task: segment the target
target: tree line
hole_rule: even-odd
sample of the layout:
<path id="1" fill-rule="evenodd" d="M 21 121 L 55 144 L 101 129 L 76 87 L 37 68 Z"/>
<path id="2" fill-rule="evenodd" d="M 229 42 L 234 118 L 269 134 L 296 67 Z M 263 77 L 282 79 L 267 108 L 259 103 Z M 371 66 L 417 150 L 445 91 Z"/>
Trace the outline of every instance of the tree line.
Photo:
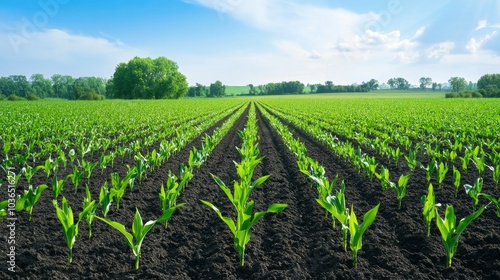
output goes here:
<path id="1" fill-rule="evenodd" d="M 128 99 L 150 99 L 179 98 L 185 96 L 188 89 L 186 77 L 178 71 L 178 64 L 164 57 L 160 57 L 155 59 L 135 57 L 127 63 L 118 63 L 113 76 L 109 79 L 94 77 L 83 77 L 75 78 L 69 75 L 56 74 L 50 78 L 46 78 L 41 74 L 34 74 L 29 79 L 23 75 L 13 75 L 6 77 L 0 77 L 0 100 L 7 98 L 11 100 L 28 99 L 32 100 L 40 98 L 60 98 L 72 100 L 84 99 L 89 100 L 99 100 L 107 98 Z"/>
<path id="2" fill-rule="evenodd" d="M 29 79 L 23 75 L 13 75 L 6 77 L 0 77 L 0 99 L 9 98 L 13 100 L 20 98 L 30 99 L 47 98 L 61 98 L 73 100 L 80 99 L 105 99 L 107 80 L 99 77 L 83 77 L 77 78 L 67 75 L 54 74 L 51 78 L 46 78 L 41 74 L 33 74 Z"/>

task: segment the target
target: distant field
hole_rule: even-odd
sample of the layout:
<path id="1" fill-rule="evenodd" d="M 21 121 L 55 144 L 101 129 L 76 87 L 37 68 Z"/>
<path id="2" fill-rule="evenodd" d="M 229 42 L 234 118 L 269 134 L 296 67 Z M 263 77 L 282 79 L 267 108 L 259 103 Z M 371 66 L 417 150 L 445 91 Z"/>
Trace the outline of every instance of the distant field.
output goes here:
<path id="1" fill-rule="evenodd" d="M 228 96 L 235 95 L 248 94 L 250 89 L 250 87 L 248 86 L 226 86 L 226 93 Z"/>
<path id="2" fill-rule="evenodd" d="M 308 99 L 314 98 L 315 99 L 334 99 L 338 98 L 342 99 L 363 98 L 371 99 L 394 98 L 444 98 L 447 91 L 429 91 L 397 90 L 377 90 L 363 93 L 356 92 L 352 93 L 332 93 L 314 94 L 286 95 L 287 98 Z M 235 95 L 247 94 L 249 90 L 249 86 L 226 86 L 226 93 L 228 96 Z M 278 98 L 283 98 L 284 95 L 272 95 L 268 96 L 257 96 L 255 97 Z M 306 88 L 305 92 L 309 92 L 309 88 Z"/>

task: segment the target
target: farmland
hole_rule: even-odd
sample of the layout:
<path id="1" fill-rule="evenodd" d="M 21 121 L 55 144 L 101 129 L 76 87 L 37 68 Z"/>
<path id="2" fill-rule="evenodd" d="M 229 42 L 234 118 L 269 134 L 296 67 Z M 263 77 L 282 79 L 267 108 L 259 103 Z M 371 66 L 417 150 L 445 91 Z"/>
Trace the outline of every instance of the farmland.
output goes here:
<path id="1" fill-rule="evenodd" d="M 31 221 L 27 210 L 13 211 L 9 205 L 0 232 L 0 249 L 4 266 L 0 270 L 0 278 L 62 279 L 86 276 L 93 278 L 186 279 L 363 279 L 380 278 L 453 279 L 500 278 L 500 219 L 496 205 L 484 194 L 497 199 L 500 195 L 498 177 L 500 166 L 500 103 L 496 100 L 452 100 L 432 98 L 340 98 L 334 95 L 318 95 L 317 98 L 292 97 L 266 98 L 188 99 L 183 100 L 74 102 L 65 101 L 21 102 L 0 102 L 0 154 L 1 172 L 0 201 L 7 200 L 13 185 L 16 195 L 22 195 L 29 185 L 36 187 L 48 185 L 32 208 Z M 267 214 L 254 224 L 242 267 L 230 230 L 217 214 L 199 200 L 208 201 L 229 218 L 236 218 L 232 204 L 212 175 L 233 190 L 233 181 L 239 181 L 241 176 L 236 164 L 244 161 L 245 133 L 248 121 L 254 117 L 257 136 L 249 149 L 261 159 L 254 167 L 252 180 L 271 175 L 249 195 L 255 206 L 255 212 L 264 211 L 277 202 L 288 207 Z M 431 222 L 428 236 L 421 197 L 428 194 L 429 184 L 434 186 L 435 202 L 442 205 L 435 210 L 444 219 L 446 205 L 453 205 L 457 221 L 488 205 L 460 236 L 451 267 L 447 269 L 447 256 L 435 218 Z M 375 220 L 364 233 L 355 268 L 350 243 L 344 251 L 341 222 L 328 213 L 317 201 L 340 192 L 343 181 L 346 210 L 356 214 L 360 225 L 366 212 L 380 204 Z M 74 213 L 75 223 L 88 196 L 96 206 L 91 238 L 87 220 L 82 218 L 72 252 L 72 263 L 68 259 L 68 247 L 53 200 L 60 206 L 64 198 Z M 139 211 L 144 222 L 162 217 L 168 208 L 173 212 L 168 220 L 160 220 L 144 238 L 139 262 L 121 233 L 98 218 L 122 223 L 129 232 L 135 216 Z M 11 245 L 9 241 L 13 231 L 15 240 L 15 272 L 7 271 Z M 162 205 L 158 196 L 162 185 L 172 199 Z M 404 176 L 409 178 L 404 190 L 400 178 Z M 324 184 L 335 183 L 326 195 Z M 15 220 L 15 230 L 6 226 Z M 106 207 L 106 192 L 111 203 Z"/>

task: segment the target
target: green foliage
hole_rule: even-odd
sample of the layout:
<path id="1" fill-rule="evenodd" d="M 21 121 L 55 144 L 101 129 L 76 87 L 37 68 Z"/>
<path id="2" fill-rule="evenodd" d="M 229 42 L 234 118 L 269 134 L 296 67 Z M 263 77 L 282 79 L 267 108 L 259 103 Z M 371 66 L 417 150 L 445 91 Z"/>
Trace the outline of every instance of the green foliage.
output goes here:
<path id="1" fill-rule="evenodd" d="M 62 206 L 60 209 L 56 200 L 53 200 L 53 204 L 56 209 L 57 216 L 62 225 L 63 229 L 63 234 L 65 238 L 69 252 L 68 262 L 72 263 L 73 256 L 73 252 L 72 250 L 78 234 L 78 230 L 80 221 L 85 218 L 92 209 L 94 205 L 94 202 L 90 203 L 83 211 L 79 213 L 78 219 L 76 223 L 73 214 L 72 209 L 68 205 L 67 201 L 65 197 L 63 197 L 62 202 Z"/>
<path id="2" fill-rule="evenodd" d="M 440 204 L 436 204 L 434 192 L 432 183 L 431 185 L 430 183 L 428 189 L 428 194 L 421 197 L 421 200 L 423 204 L 423 211 L 422 213 L 427 226 L 427 236 L 430 236 L 430 226 L 432 221 L 436 216 L 436 206 L 440 206 Z"/>
<path id="3" fill-rule="evenodd" d="M 457 250 L 459 238 L 462 233 L 471 222 L 482 214 L 486 206 L 481 206 L 478 210 L 459 221 L 458 227 L 457 225 L 453 205 L 447 205 L 445 214 L 443 219 L 441 217 L 436 209 L 435 209 L 437 220 L 436 218 L 436 223 L 439 230 L 441 234 L 442 241 L 445 248 L 446 253 L 447 257 L 447 268 L 450 268 L 452 264 L 452 259 L 455 254 Z"/>
<path id="4" fill-rule="evenodd" d="M 402 199 L 405 197 L 406 193 L 406 190 L 408 182 L 411 176 L 411 174 L 407 174 L 409 175 L 401 175 L 396 186 L 395 184 L 394 187 L 393 187 L 396 193 L 398 201 L 398 209 L 402 209 L 401 208 Z"/>
<path id="5" fill-rule="evenodd" d="M 112 79 L 112 95 L 114 98 L 129 99 L 176 99 L 185 95 L 188 90 L 188 85 L 185 76 L 179 72 L 177 63 L 164 57 L 159 57 L 155 59 L 135 57 L 127 63 L 121 63 L 117 66 Z"/>
<path id="6" fill-rule="evenodd" d="M 24 190 L 23 194 L 18 196 L 15 207 L 16 211 L 20 211 L 25 210 L 28 214 L 28 220 L 31 221 L 33 208 L 34 206 L 38 201 L 43 191 L 49 187 L 45 184 L 43 184 L 34 189 L 32 185 L 29 185 L 28 190 Z"/>
<path id="7" fill-rule="evenodd" d="M 473 185 L 465 184 L 464 187 L 467 194 L 471 197 L 473 205 L 472 209 L 475 211 L 479 202 L 479 194 L 481 193 L 483 186 L 483 179 L 481 178 L 477 178 Z"/>
<path id="8" fill-rule="evenodd" d="M 127 245 L 131 248 L 133 253 L 135 257 L 135 270 L 139 269 L 139 262 L 141 255 L 141 249 L 142 243 L 144 239 L 147 234 L 156 223 L 161 222 L 167 222 L 175 210 L 176 209 L 184 205 L 185 204 L 178 204 L 170 209 L 157 219 L 148 221 L 144 224 L 141 216 L 137 208 L 136 210 L 131 232 L 127 231 L 124 225 L 115 221 L 104 218 L 97 216 L 96 217 L 121 233 L 126 239 Z"/>
<path id="9" fill-rule="evenodd" d="M 350 248 L 352 252 L 353 256 L 353 266 L 357 269 L 357 255 L 358 251 L 362 249 L 362 239 L 363 235 L 368 227 L 375 221 L 378 211 L 380 204 L 377 204 L 374 208 L 370 209 L 363 217 L 363 222 L 359 225 L 352 205 L 351 210 L 349 217 L 349 224 L 350 244 Z"/>

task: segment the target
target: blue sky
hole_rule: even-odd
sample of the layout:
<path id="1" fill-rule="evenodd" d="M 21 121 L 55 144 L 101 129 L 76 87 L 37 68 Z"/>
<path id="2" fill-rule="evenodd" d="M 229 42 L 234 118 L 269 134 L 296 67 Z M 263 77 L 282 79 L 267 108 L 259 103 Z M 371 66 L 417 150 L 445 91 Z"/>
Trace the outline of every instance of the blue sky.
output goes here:
<path id="1" fill-rule="evenodd" d="M 123 0 L 46 0 L 34 1 L 0 0 L 0 76 L 19 74 L 29 76 L 39 72 L 49 77 L 55 74 L 67 74 L 75 77 L 86 76 L 111 77 L 117 64 L 137 56 L 152 57 L 164 56 L 177 62 L 190 83 L 210 84 L 216 80 L 231 85 L 259 84 L 292 80 L 299 80 L 305 83 L 322 83 L 328 79 L 337 84 L 359 83 L 374 78 L 384 83 L 391 77 L 403 77 L 416 85 L 420 77 L 430 77 L 436 82 L 446 82 L 451 76 L 459 76 L 475 82 L 483 73 L 500 73 L 500 0 L 444 0 L 440 1 L 388 0 L 329 1 L 325 0 L 146 0 L 139 1 Z"/>

